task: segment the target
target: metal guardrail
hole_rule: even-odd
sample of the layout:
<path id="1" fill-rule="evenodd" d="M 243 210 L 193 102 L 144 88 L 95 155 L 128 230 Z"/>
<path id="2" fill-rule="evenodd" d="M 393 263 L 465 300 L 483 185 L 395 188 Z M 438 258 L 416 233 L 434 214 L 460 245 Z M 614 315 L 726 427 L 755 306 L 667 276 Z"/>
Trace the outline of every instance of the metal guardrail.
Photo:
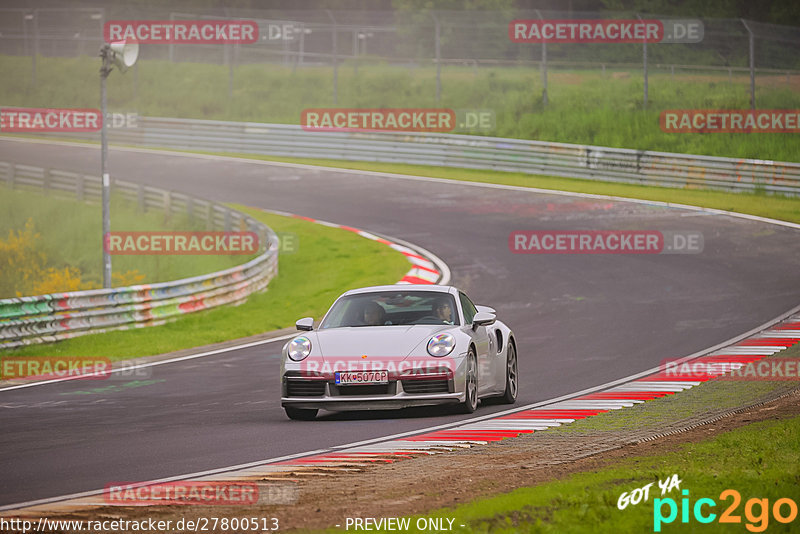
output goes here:
<path id="1" fill-rule="evenodd" d="M 0 350 L 36 343 L 50 342 L 92 333 L 162 324 L 173 317 L 222 305 L 241 303 L 251 294 L 264 289 L 277 273 L 278 265 L 277 235 L 266 225 L 230 208 L 178 193 L 116 180 L 111 191 L 138 203 L 141 209 L 163 209 L 167 214 L 183 212 L 195 219 L 205 221 L 208 229 L 246 229 L 259 235 L 262 251 L 259 256 L 241 265 L 221 271 L 175 281 L 109 289 L 102 289 L 5 299 L 0 299 Z M 66 193 L 83 201 L 100 201 L 101 183 L 98 177 L 0 162 L 0 182 L 13 188 L 36 189 L 52 193 Z"/>
<path id="2" fill-rule="evenodd" d="M 760 190 L 791 195 L 800 195 L 800 164 L 763 160 L 727 158 L 514 139 L 437 133 L 308 131 L 296 125 L 233 122 L 187 119 L 140 117 L 135 128 L 109 130 L 109 141 L 119 144 L 217 152 L 248 153 L 279 156 L 402 163 L 505 171 L 672 187 L 719 189 L 733 191 L 749 191 Z M 99 134 L 63 134 L 72 137 L 99 140 Z"/>

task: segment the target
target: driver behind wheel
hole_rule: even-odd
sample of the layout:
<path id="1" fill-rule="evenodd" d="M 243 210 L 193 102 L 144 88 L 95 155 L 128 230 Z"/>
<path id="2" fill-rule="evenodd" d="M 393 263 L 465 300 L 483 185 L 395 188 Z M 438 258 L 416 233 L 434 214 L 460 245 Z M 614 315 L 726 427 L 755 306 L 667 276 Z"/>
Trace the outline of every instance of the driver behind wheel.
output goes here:
<path id="1" fill-rule="evenodd" d="M 444 323 L 450 325 L 454 324 L 453 317 L 453 311 L 450 302 L 446 300 L 434 303 L 433 307 L 433 311 L 434 315 Z"/>
<path id="2" fill-rule="evenodd" d="M 386 316 L 384 308 L 376 302 L 370 301 L 365 305 L 363 315 L 365 325 L 372 326 L 385 325 L 385 316 Z"/>

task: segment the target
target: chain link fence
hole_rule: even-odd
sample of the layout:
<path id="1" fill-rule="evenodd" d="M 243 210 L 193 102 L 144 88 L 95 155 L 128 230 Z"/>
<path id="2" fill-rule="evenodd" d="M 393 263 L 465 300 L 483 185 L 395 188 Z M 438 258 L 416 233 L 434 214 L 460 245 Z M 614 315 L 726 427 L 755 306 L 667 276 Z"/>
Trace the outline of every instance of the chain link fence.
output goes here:
<path id="1" fill-rule="evenodd" d="M 435 68 L 437 103 L 441 97 L 443 71 L 455 67 L 482 69 L 502 66 L 540 69 L 544 88 L 542 98 L 547 103 L 547 71 L 559 69 L 587 69 L 643 71 L 645 82 L 644 102 L 646 106 L 648 76 L 655 72 L 672 74 L 698 73 L 747 74 L 751 75 L 751 104 L 755 107 L 756 76 L 782 77 L 788 86 L 800 72 L 800 28 L 736 19 L 702 19 L 703 39 L 695 43 L 518 43 L 509 38 L 509 22 L 520 19 L 562 20 L 567 19 L 671 19 L 665 16 L 629 12 L 523 11 L 370 11 L 213 10 L 178 12 L 163 8 L 116 8 L 22 9 L 0 9 L 0 54 L 31 56 L 31 81 L 37 82 L 37 57 L 71 57 L 96 54 L 103 37 L 103 25 L 110 20 L 156 20 L 245 19 L 258 23 L 259 41 L 251 44 L 149 44 L 141 48 L 141 59 L 209 63 L 229 65 L 229 97 L 234 89 L 234 66 L 248 64 L 278 64 L 297 69 L 325 66 L 332 69 L 331 82 L 332 102 L 338 103 L 338 69 L 347 68 L 356 71 L 378 65 L 390 65 L 408 68 Z"/>

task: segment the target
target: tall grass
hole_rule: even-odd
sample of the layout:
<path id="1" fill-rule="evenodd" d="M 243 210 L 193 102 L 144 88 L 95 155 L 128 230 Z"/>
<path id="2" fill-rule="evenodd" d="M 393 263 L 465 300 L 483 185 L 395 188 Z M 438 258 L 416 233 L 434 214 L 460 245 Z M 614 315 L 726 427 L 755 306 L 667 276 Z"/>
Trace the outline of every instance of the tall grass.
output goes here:
<path id="1" fill-rule="evenodd" d="M 102 287 L 102 214 L 100 205 L 77 202 L 71 199 L 44 195 L 38 192 L 14 190 L 0 185 L 0 260 L 5 268 L 12 259 L 12 252 L 18 256 L 13 270 L 4 269 L 0 286 L 0 298 L 30 295 L 46 287 L 46 293 Z M 114 255 L 112 261 L 115 287 L 135 283 L 154 283 L 200 275 L 232 267 L 245 262 L 253 256 L 233 255 L 131 255 Z M 135 205 L 119 198 L 111 198 L 111 231 L 159 231 L 169 230 L 190 231 L 205 230 L 205 223 L 191 220 L 184 215 L 173 214 L 169 217 L 158 211 L 140 212 Z M 2 246 L 16 243 L 17 247 Z M 74 284 L 76 277 L 80 279 L 80 283 Z M 45 275 L 50 282 L 44 284 Z"/>
<path id="2" fill-rule="evenodd" d="M 549 76 L 549 105 L 542 105 L 542 81 L 537 69 L 518 67 L 473 68 L 450 66 L 443 68 L 441 103 L 435 102 L 435 69 L 427 67 L 391 66 L 380 63 L 360 62 L 357 71 L 354 64 L 344 64 L 339 68 L 338 107 L 444 107 L 456 109 L 493 109 L 497 116 L 496 128 L 483 134 L 518 138 L 746 158 L 800 161 L 800 137 L 796 134 L 756 133 L 729 134 L 723 133 L 687 134 L 661 132 L 658 118 L 661 110 L 691 108 L 738 109 L 749 108 L 749 79 L 744 75 L 675 73 L 651 71 L 648 104 L 643 106 L 643 81 L 641 71 L 551 70 Z M 331 67 L 251 64 L 234 67 L 232 96 L 228 97 L 228 66 L 143 60 L 124 76 L 116 73 L 108 78 L 109 107 L 116 111 L 136 111 L 142 115 L 298 124 L 302 109 L 333 106 L 332 71 Z M 98 59 L 89 57 L 65 59 L 39 58 L 37 86 L 30 86 L 30 58 L 0 56 L 0 104 L 37 107 L 99 107 Z M 779 75 L 757 77 L 758 108 L 800 109 L 800 79 Z"/>

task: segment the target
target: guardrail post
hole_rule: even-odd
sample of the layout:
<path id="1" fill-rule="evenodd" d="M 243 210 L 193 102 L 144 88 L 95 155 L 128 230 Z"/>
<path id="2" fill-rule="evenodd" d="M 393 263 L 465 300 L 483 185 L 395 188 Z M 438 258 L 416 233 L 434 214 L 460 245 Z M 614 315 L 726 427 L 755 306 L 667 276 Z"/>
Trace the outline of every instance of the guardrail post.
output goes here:
<path id="1" fill-rule="evenodd" d="M 170 191 L 165 191 L 164 194 L 164 206 L 165 216 L 168 217 L 172 214 L 171 213 L 172 195 Z"/>
<path id="2" fill-rule="evenodd" d="M 231 231 L 231 216 L 230 212 L 231 211 L 226 208 L 224 210 L 224 231 L 229 232 Z"/>
<path id="3" fill-rule="evenodd" d="M 80 174 L 76 176 L 76 197 L 79 202 L 83 202 L 85 199 L 85 176 Z"/>
<path id="4" fill-rule="evenodd" d="M 43 172 L 42 191 L 44 195 L 49 195 L 49 191 L 51 187 L 51 182 L 52 178 L 50 169 L 44 169 Z"/>
<path id="5" fill-rule="evenodd" d="M 137 186 L 137 199 L 138 209 L 143 213 L 147 211 L 146 203 L 145 198 L 145 187 L 141 184 Z"/>
<path id="6" fill-rule="evenodd" d="M 12 190 L 15 189 L 16 181 L 16 167 L 14 164 L 10 164 L 9 167 L 9 185 Z"/>
<path id="7" fill-rule="evenodd" d="M 193 222 L 194 216 L 194 202 L 192 197 L 188 195 L 186 202 L 186 211 L 188 219 L 190 224 Z"/>

